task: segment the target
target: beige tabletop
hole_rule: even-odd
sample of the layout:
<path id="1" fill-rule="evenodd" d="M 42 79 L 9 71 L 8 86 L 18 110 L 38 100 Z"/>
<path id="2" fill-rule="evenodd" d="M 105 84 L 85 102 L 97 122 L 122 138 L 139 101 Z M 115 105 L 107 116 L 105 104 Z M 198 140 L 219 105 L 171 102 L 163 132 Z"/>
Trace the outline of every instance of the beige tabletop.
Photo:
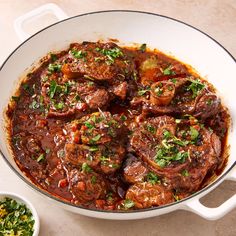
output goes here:
<path id="1" fill-rule="evenodd" d="M 71 213 L 59 208 L 32 190 L 14 174 L 0 156 L 0 191 L 12 191 L 23 195 L 29 199 L 36 207 L 41 221 L 40 236 L 71 236 L 75 235 L 88 236 L 92 235 L 101 236 L 139 235 L 166 236 L 178 235 L 185 236 L 236 236 L 236 209 L 218 221 L 207 221 L 192 213 L 184 211 L 178 211 L 161 216 L 149 219 L 132 221 L 113 221 L 93 219 Z M 93 11 L 113 9 L 127 9 L 147 11 L 169 16 L 186 22 L 202 30 L 210 35 L 223 45 L 236 57 L 236 0 L 142 0 L 68 0 L 64 1 L 50 1 L 57 4 L 70 16 Z M 8 55 L 20 42 L 15 33 L 13 27 L 13 22 L 15 18 L 49 1 L 43 0 L 0 0 L 0 65 Z M 229 181 L 225 181 L 215 190 L 201 200 L 209 207 L 216 207 L 236 192 L 236 184 Z M 53 17 L 44 18 L 37 22 L 29 23 L 26 29 L 32 33 L 44 26 L 55 21 Z"/>

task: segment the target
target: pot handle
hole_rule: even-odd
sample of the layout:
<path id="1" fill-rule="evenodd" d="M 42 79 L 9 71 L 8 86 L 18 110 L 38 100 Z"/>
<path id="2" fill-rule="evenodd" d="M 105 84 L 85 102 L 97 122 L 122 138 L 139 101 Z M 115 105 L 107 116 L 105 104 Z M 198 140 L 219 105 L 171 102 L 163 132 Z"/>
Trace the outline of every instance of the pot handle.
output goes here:
<path id="1" fill-rule="evenodd" d="M 19 38 L 22 42 L 26 40 L 26 39 L 30 37 L 30 34 L 29 34 L 23 30 L 23 25 L 26 21 L 38 16 L 43 15 L 49 12 L 53 14 L 60 20 L 66 19 L 68 17 L 64 11 L 55 4 L 53 3 L 50 3 L 43 5 L 17 18 L 14 22 L 14 27 L 15 31 Z"/>
<path id="2" fill-rule="evenodd" d="M 236 195 L 235 193 L 232 197 L 227 200 L 222 204 L 218 207 L 214 208 L 210 208 L 203 205 L 200 201 L 200 199 L 197 199 L 191 200 L 187 202 L 185 210 L 188 210 L 195 213 L 204 218 L 208 220 L 215 220 L 219 219 L 225 215 L 236 207 Z M 229 174 L 226 178 L 226 180 L 229 180 L 236 181 L 236 168 L 234 168 Z"/>

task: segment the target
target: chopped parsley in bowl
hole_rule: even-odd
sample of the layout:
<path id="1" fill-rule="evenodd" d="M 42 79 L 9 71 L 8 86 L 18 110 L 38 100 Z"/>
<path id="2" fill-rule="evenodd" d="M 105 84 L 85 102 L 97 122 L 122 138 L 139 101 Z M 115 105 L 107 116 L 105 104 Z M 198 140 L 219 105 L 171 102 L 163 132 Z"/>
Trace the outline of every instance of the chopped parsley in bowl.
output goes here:
<path id="1" fill-rule="evenodd" d="M 30 202 L 18 195 L 10 193 L 0 193 L 0 236 L 37 236 L 39 232 L 39 219 L 35 209 Z"/>

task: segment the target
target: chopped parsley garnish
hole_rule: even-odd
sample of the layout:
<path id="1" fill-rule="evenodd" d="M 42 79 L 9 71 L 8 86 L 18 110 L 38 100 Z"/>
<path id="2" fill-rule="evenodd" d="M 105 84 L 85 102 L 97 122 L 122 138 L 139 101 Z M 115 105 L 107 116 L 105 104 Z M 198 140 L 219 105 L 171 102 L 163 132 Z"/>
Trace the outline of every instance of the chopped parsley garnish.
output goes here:
<path id="1" fill-rule="evenodd" d="M 96 142 L 100 140 L 101 136 L 100 134 L 99 134 L 95 136 L 89 141 L 92 143 Z"/>
<path id="2" fill-rule="evenodd" d="M 141 52 L 145 52 L 147 47 L 147 45 L 146 44 L 142 44 L 139 49 Z"/>
<path id="3" fill-rule="evenodd" d="M 165 139 L 169 139 L 171 137 L 171 133 L 167 130 L 164 130 L 163 135 Z"/>
<path id="4" fill-rule="evenodd" d="M 60 72 L 61 70 L 62 65 L 58 64 L 54 64 L 50 63 L 48 66 L 48 71 L 52 73 L 53 72 Z"/>
<path id="5" fill-rule="evenodd" d="M 44 76 L 40 78 L 42 79 L 41 80 L 43 83 L 48 81 L 49 77 L 48 76 Z"/>
<path id="6" fill-rule="evenodd" d="M 92 81 L 95 79 L 90 76 L 86 75 L 83 76 L 85 77 L 83 78 L 88 79 Z"/>
<path id="7" fill-rule="evenodd" d="M 90 122 L 86 121 L 85 120 L 84 124 L 87 128 L 92 129 L 94 128 L 94 124 L 93 126 Z"/>
<path id="8" fill-rule="evenodd" d="M 146 125 L 146 130 L 153 134 L 155 134 L 156 130 L 157 129 L 153 126 L 149 124 Z"/>
<path id="9" fill-rule="evenodd" d="M 88 83 L 89 86 L 93 86 L 94 84 L 94 82 L 90 81 Z"/>
<path id="10" fill-rule="evenodd" d="M 189 173 L 185 168 L 181 173 L 182 176 L 187 177 L 189 176 Z"/>
<path id="11" fill-rule="evenodd" d="M 138 77 L 136 72 L 134 70 L 132 77 L 135 81 L 137 81 Z"/>
<path id="12" fill-rule="evenodd" d="M 162 168 L 163 168 L 167 165 L 168 165 L 169 162 L 164 159 L 156 159 L 155 162 Z"/>
<path id="13" fill-rule="evenodd" d="M 154 91 L 157 96 L 161 96 L 163 93 L 163 88 L 157 87 L 156 87 Z"/>
<path id="14" fill-rule="evenodd" d="M 65 83 L 64 85 L 59 85 L 55 80 L 51 80 L 53 81 L 50 81 L 50 85 L 48 95 L 49 93 L 49 96 L 51 99 L 55 97 L 54 96 L 57 94 L 60 94 L 61 96 L 69 93 L 69 89 L 70 85 L 69 83 Z"/>
<path id="15" fill-rule="evenodd" d="M 199 134 L 198 130 L 197 130 L 191 126 L 190 127 L 190 132 L 191 140 L 194 141 L 198 138 Z"/>
<path id="16" fill-rule="evenodd" d="M 151 172 L 149 172 L 146 177 L 147 181 L 154 185 L 154 184 L 159 183 L 160 183 L 160 179 L 159 178 L 155 173 Z"/>
<path id="17" fill-rule="evenodd" d="M 82 166 L 82 171 L 85 173 L 91 173 L 92 172 L 92 168 L 86 163 L 83 163 Z"/>
<path id="18" fill-rule="evenodd" d="M 127 118 L 124 114 L 123 116 L 122 114 L 121 119 L 123 121 L 127 120 Z"/>
<path id="19" fill-rule="evenodd" d="M 97 180 L 96 176 L 93 175 L 91 178 L 91 183 L 94 184 L 98 181 Z"/>
<path id="20" fill-rule="evenodd" d="M 31 104 L 29 106 L 30 109 L 38 109 L 40 107 L 40 103 L 35 100 L 33 100 Z"/>
<path id="21" fill-rule="evenodd" d="M 148 89 L 143 89 L 138 91 L 138 96 L 143 96 L 146 92 L 150 91 L 150 88 L 146 88 Z"/>
<path id="22" fill-rule="evenodd" d="M 58 58 L 56 57 L 58 56 L 52 53 L 50 53 L 50 57 L 52 61 L 53 62 L 55 62 Z"/>
<path id="23" fill-rule="evenodd" d="M 49 95 L 51 99 L 53 98 L 57 90 L 58 85 L 56 81 L 54 80 L 53 80 L 51 81 L 50 82 Z"/>
<path id="24" fill-rule="evenodd" d="M 164 139 L 161 141 L 161 145 L 158 145 L 157 148 L 156 154 L 154 158 L 156 163 L 162 168 L 168 165 L 173 161 L 177 161 L 181 163 L 184 163 L 187 158 L 189 157 L 189 153 L 182 150 L 182 151 L 179 150 L 179 146 L 182 147 L 183 147 L 190 143 L 189 142 L 188 140 L 181 140 L 175 136 L 170 133 L 169 131 L 165 130 L 164 129 L 163 135 Z"/>
<path id="25" fill-rule="evenodd" d="M 176 72 L 172 71 L 172 66 L 171 65 L 169 66 L 163 70 L 163 74 L 166 75 L 175 75 L 175 73 Z"/>
<path id="26" fill-rule="evenodd" d="M 94 152 L 98 151 L 98 147 L 96 146 L 93 146 L 89 147 L 89 149 L 90 152 Z"/>
<path id="27" fill-rule="evenodd" d="M 11 99 L 16 102 L 18 102 L 20 97 L 18 96 L 12 96 Z"/>
<path id="28" fill-rule="evenodd" d="M 175 200 L 176 201 L 180 201 L 180 199 L 178 195 L 174 194 L 173 195 L 173 196 Z"/>
<path id="29" fill-rule="evenodd" d="M 0 203 L 0 235 L 4 236 L 11 235 L 21 235 L 32 236 L 34 232 L 34 229 L 33 229 L 35 221 L 34 221 L 32 213 L 26 206 L 26 205 L 19 203 L 12 199 L 8 198 L 4 198 Z"/>
<path id="30" fill-rule="evenodd" d="M 72 48 L 71 53 L 75 58 L 79 59 L 84 58 L 87 54 L 87 53 L 80 50 L 77 50 L 73 49 Z"/>
<path id="31" fill-rule="evenodd" d="M 127 209 L 132 208 L 135 204 L 132 200 L 128 199 L 125 199 L 123 203 L 123 204 L 126 210 Z"/>
<path id="32" fill-rule="evenodd" d="M 209 107 L 210 106 L 213 104 L 213 100 L 209 99 L 206 101 L 206 103 Z"/>
<path id="33" fill-rule="evenodd" d="M 33 95 L 34 94 L 35 84 L 31 87 L 30 88 L 29 84 L 25 83 L 22 85 L 23 90 L 27 92 L 28 94 Z"/>
<path id="34" fill-rule="evenodd" d="M 111 137 L 116 137 L 116 133 L 115 130 L 111 127 L 110 126 L 107 132 Z"/>
<path id="35" fill-rule="evenodd" d="M 177 79 L 176 78 L 172 78 L 171 81 L 171 82 L 175 84 L 177 81 Z"/>
<path id="36" fill-rule="evenodd" d="M 103 59 L 100 57 L 95 57 L 94 60 L 95 62 L 99 62 Z"/>
<path id="37" fill-rule="evenodd" d="M 181 119 L 175 119 L 176 124 L 180 124 L 181 123 Z"/>
<path id="38" fill-rule="evenodd" d="M 45 154 L 40 154 L 38 158 L 37 157 L 37 162 L 41 162 L 41 161 L 45 160 Z"/>
<path id="39" fill-rule="evenodd" d="M 65 157 L 65 151 L 62 149 L 60 149 L 57 153 L 58 157 L 61 158 Z"/>
<path id="40" fill-rule="evenodd" d="M 167 152 L 167 151 L 163 149 L 159 149 L 155 157 L 155 162 L 162 168 L 170 164 L 171 161 L 179 161 L 180 163 L 184 163 L 189 154 L 187 153 L 189 152 L 184 152 L 184 151 L 176 153 L 177 152 Z"/>
<path id="41" fill-rule="evenodd" d="M 205 88 L 205 85 L 204 84 L 199 81 L 201 80 L 196 79 L 198 80 L 190 80 L 191 84 L 187 87 L 187 91 L 191 91 L 192 93 L 192 98 L 196 98 L 200 91 Z"/>
<path id="42" fill-rule="evenodd" d="M 103 156 L 101 156 L 100 159 L 102 163 L 109 161 L 110 161 L 110 158 Z"/>
<path id="43" fill-rule="evenodd" d="M 95 50 L 106 56 L 107 60 L 106 58 L 106 63 L 109 65 L 113 64 L 116 58 L 123 57 L 124 53 L 123 55 L 123 52 L 117 47 L 110 49 L 106 49 L 102 48 L 104 49 L 96 48 Z"/>
<path id="44" fill-rule="evenodd" d="M 48 154 L 49 154 L 51 150 L 48 148 L 47 147 L 45 151 L 47 155 Z"/>
<path id="45" fill-rule="evenodd" d="M 106 197 L 107 201 L 112 202 L 114 201 L 113 197 L 113 193 L 112 192 L 108 192 L 110 193 L 107 193 Z"/>
<path id="46" fill-rule="evenodd" d="M 56 110 L 62 110 L 63 109 L 65 105 L 64 102 L 60 102 L 58 103 L 54 103 L 54 108 L 55 106 Z"/>
<path id="47" fill-rule="evenodd" d="M 189 144 L 189 141 L 187 140 L 181 140 L 175 137 L 174 138 L 172 141 L 172 143 L 176 144 L 183 147 Z"/>
<path id="48" fill-rule="evenodd" d="M 91 118 L 91 122 L 92 121 L 95 123 L 97 123 L 97 120 L 95 115 L 91 116 L 90 120 Z"/>

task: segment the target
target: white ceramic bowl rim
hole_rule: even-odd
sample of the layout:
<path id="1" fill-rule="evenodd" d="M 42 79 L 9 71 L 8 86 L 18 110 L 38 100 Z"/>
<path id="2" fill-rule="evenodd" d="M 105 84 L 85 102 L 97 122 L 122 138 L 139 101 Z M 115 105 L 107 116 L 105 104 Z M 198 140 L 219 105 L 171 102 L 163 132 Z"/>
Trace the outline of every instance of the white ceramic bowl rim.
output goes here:
<path id="1" fill-rule="evenodd" d="M 236 161 L 231 165 L 227 171 L 210 184 L 209 184 L 204 188 L 184 199 L 170 204 L 144 209 L 135 210 L 129 211 L 110 211 L 95 209 L 91 209 L 84 207 L 75 205 L 71 203 L 61 200 L 60 198 L 50 194 L 46 191 L 38 187 L 31 182 L 25 177 L 19 174 L 4 155 L 0 148 L 0 153 L 10 168 L 27 184 L 32 188 L 37 191 L 46 196 L 63 204 L 82 209 L 90 211 L 98 212 L 102 212 L 110 214 L 114 213 L 118 213 L 122 214 L 123 213 L 127 214 L 127 213 L 131 214 L 133 213 L 151 211 L 165 208 L 184 202 L 197 196 L 206 191 L 213 186 L 217 185 L 217 183 L 221 181 L 236 165 Z M 23 42 L 17 47 L 12 52 L 6 59 L 0 67 L 0 72 L 4 66 L 7 62 L 21 46 L 28 42 L 32 38 L 36 35 L 40 34 L 43 31 L 65 21 L 68 21 L 72 19 L 81 17 L 94 14 L 101 14 L 114 12 L 118 12 L 137 13 L 151 15 L 166 18 L 173 21 L 178 22 L 195 30 L 211 39 L 213 41 L 225 51 L 234 61 L 236 64 L 236 60 L 230 52 L 216 40 L 206 33 L 195 27 L 189 24 L 174 18 L 154 13 L 142 11 L 128 10 L 107 10 L 103 11 L 98 11 L 86 13 L 67 18 L 50 25 L 42 29 L 31 36 Z"/>

